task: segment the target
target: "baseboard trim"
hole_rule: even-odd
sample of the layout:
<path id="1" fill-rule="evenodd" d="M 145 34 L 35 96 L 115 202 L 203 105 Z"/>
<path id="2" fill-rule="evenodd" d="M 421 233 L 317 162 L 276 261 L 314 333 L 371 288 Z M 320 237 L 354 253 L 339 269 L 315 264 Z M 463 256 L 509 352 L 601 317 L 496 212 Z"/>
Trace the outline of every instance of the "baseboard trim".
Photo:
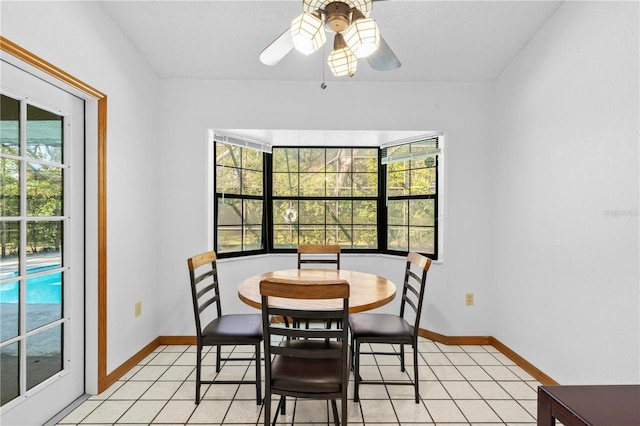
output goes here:
<path id="1" fill-rule="evenodd" d="M 105 376 L 105 385 L 104 390 L 105 390 L 117 381 L 147 356 L 155 350 L 160 345 L 161 337 L 157 337 L 138 352 L 110 373 Z"/>
<path id="2" fill-rule="evenodd" d="M 543 385 L 558 385 L 558 383 L 507 346 L 492 336 L 447 336 L 429 330 L 419 329 L 419 336 L 446 345 L 491 345 L 525 371 Z M 159 336 L 107 376 L 107 387 L 113 384 L 158 347 L 162 345 L 196 345 L 196 336 Z"/>

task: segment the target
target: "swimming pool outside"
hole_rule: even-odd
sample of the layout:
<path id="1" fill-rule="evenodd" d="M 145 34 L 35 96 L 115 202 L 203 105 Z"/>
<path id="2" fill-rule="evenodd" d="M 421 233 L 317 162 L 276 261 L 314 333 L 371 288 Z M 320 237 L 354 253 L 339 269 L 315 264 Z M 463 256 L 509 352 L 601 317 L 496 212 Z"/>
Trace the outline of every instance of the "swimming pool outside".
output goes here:
<path id="1" fill-rule="evenodd" d="M 56 272 L 50 274 L 40 275 L 27 279 L 26 286 L 26 300 L 27 304 L 60 304 L 62 300 L 62 272 Z M 19 303 L 19 281 L 13 281 L 0 285 L 0 303 L 4 304 Z M 45 270 L 52 269 L 59 267 L 58 265 L 48 265 L 50 266 L 32 268 L 27 271 L 29 273 L 41 272 Z"/>

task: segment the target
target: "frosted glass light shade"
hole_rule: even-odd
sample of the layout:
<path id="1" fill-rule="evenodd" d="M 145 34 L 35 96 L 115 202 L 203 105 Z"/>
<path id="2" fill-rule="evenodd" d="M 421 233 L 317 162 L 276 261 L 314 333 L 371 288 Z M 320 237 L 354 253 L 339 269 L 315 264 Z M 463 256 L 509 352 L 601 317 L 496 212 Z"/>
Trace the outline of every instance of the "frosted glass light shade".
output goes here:
<path id="1" fill-rule="evenodd" d="M 322 20 L 312 14 L 304 12 L 300 15 L 292 20 L 290 32 L 294 47 L 303 54 L 308 55 L 319 49 L 326 41 L 326 35 L 323 26 Z"/>
<path id="2" fill-rule="evenodd" d="M 332 72 L 336 76 L 347 76 L 351 77 L 355 74 L 357 67 L 357 59 L 351 50 L 344 41 L 343 35 L 339 33 L 335 35 L 334 49 L 328 57 L 327 62 Z"/>
<path id="3" fill-rule="evenodd" d="M 347 44 L 357 58 L 366 58 L 378 48 L 380 41 L 380 34 L 375 20 L 370 18 L 356 19 L 345 31 L 344 37 Z"/>

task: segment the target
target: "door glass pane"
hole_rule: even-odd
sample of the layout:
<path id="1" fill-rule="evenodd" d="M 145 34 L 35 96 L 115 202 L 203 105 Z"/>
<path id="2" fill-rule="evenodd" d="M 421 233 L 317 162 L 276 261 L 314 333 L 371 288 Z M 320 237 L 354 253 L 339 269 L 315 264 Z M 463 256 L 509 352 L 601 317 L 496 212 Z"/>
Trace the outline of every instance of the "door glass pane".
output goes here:
<path id="1" fill-rule="evenodd" d="M 30 389 L 62 370 L 63 366 L 62 357 L 62 324 L 48 329 L 28 337 L 26 341 L 27 353 L 26 375 L 27 383 L 27 389 Z"/>
<path id="2" fill-rule="evenodd" d="M 41 217 L 58 216 L 63 216 L 63 205 L 62 201 L 63 189 L 63 168 L 28 162 L 27 167 L 27 215 L 33 217 L 37 216 Z"/>
<path id="3" fill-rule="evenodd" d="M 0 380 L 0 394 L 1 406 L 19 396 L 19 347 L 17 342 L 9 345 L 5 346 L 0 349 L 0 376 L 3 380 Z"/>
<path id="4" fill-rule="evenodd" d="M 62 267 L 63 230 L 63 221 L 29 221 L 27 224 L 27 255 L 26 262 L 27 274 L 38 273 L 50 269 Z"/>
<path id="5" fill-rule="evenodd" d="M 19 285 L 19 281 L 14 281 L 8 282 L 0 285 L 0 319 L 1 323 L 0 328 L 0 341 L 4 342 L 19 335 L 19 298 L 20 292 Z M 2 380 L 4 381 L 4 376 L 2 376 Z"/>
<path id="6" fill-rule="evenodd" d="M 1 280 L 11 276 L 17 276 L 19 271 L 19 263 L 20 259 L 19 254 L 20 232 L 20 222 L 16 221 L 0 221 L 0 271 L 2 271 Z"/>
<path id="7" fill-rule="evenodd" d="M 0 153 L 14 155 L 18 155 L 20 150 L 20 141 L 19 137 L 20 133 L 20 124 L 19 120 L 20 116 L 20 101 L 1 94 L 0 107 Z"/>
<path id="8" fill-rule="evenodd" d="M 20 161 L 3 157 L 0 157 L 0 195 L 2 201 L 0 203 L 0 216 L 6 217 L 11 216 L 20 216 L 20 203 L 21 199 L 20 194 Z"/>
<path id="9" fill-rule="evenodd" d="M 47 324 L 62 318 L 62 272 L 57 273 L 42 275 L 27 279 L 26 284 L 26 303 L 27 332 Z"/>
<path id="10" fill-rule="evenodd" d="M 61 163 L 63 159 L 63 117 L 58 115 L 41 109 L 32 105 L 27 105 L 27 156 L 31 158 L 51 162 Z"/>

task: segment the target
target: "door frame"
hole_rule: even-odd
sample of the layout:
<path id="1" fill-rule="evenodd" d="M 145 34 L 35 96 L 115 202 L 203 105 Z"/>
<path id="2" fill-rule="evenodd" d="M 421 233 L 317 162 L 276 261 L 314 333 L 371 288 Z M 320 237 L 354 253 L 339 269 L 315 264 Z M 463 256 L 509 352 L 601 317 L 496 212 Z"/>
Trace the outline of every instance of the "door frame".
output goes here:
<path id="1" fill-rule="evenodd" d="M 94 382 L 97 394 L 103 391 L 117 379 L 116 374 L 108 375 L 107 370 L 107 95 L 0 35 L 0 50 L 14 57 L 32 67 L 75 89 L 83 94 L 85 98 L 97 101 L 97 137 L 96 141 L 97 169 L 97 299 L 97 378 L 87 377 L 86 382 Z M 87 356 L 85 370 L 89 372 L 96 369 L 89 367 L 94 363 Z M 86 327 L 85 334 L 89 335 Z M 92 323 L 85 318 L 85 322 Z M 91 288 L 85 290 L 91 292 Z"/>

